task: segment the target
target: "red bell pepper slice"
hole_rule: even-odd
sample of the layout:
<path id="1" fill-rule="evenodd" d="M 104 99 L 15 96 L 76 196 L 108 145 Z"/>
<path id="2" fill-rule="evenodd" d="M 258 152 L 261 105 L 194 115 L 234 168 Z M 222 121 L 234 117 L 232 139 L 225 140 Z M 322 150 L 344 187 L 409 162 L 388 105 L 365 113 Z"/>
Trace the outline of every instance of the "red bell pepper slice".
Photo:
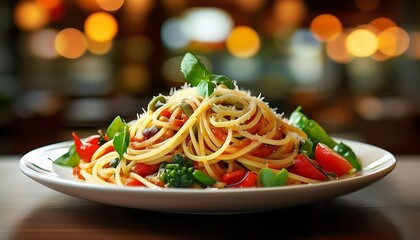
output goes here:
<path id="1" fill-rule="evenodd" d="M 221 177 L 221 181 L 226 183 L 228 188 L 229 187 L 236 188 L 255 187 L 257 182 L 257 175 L 254 173 L 250 171 L 243 168 L 239 169 L 228 173 L 226 173 Z"/>
<path id="2" fill-rule="evenodd" d="M 244 178 L 246 174 L 246 170 L 242 168 L 235 170 L 234 171 L 223 174 L 220 181 L 221 181 L 225 183 L 228 185 L 235 184 L 239 182 Z"/>
<path id="3" fill-rule="evenodd" d="M 75 132 L 72 132 L 73 137 L 74 139 L 75 147 L 76 151 L 80 158 L 87 162 L 90 162 L 94 153 L 100 146 L 98 141 L 99 137 L 98 138 L 94 137 L 89 137 L 86 142 L 87 143 L 83 143 L 79 137 L 77 136 Z"/>

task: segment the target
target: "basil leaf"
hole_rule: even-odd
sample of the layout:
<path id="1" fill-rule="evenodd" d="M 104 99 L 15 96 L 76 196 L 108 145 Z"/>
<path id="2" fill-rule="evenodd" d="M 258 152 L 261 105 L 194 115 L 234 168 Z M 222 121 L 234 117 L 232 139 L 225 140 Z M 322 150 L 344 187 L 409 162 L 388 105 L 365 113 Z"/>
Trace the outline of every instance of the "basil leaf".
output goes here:
<path id="1" fill-rule="evenodd" d="M 235 83 L 230 79 L 225 76 L 221 75 L 216 75 L 212 74 L 200 60 L 190 53 L 186 53 L 181 63 L 181 71 L 184 75 L 184 76 L 188 83 L 192 85 L 193 87 L 197 87 L 197 93 L 203 96 L 207 97 L 211 95 L 214 91 L 217 85 L 222 84 L 226 85 L 230 89 L 234 89 Z"/>
<path id="2" fill-rule="evenodd" d="M 126 151 L 128 147 L 130 138 L 129 135 L 129 130 L 128 126 L 125 126 L 124 130 L 122 131 L 117 132 L 114 137 L 113 144 L 115 150 L 119 155 L 121 160 L 123 157 L 123 155 Z"/>
<path id="3" fill-rule="evenodd" d="M 216 86 L 216 84 L 212 82 L 208 82 L 208 81 L 203 80 L 198 84 L 197 88 L 197 92 L 201 95 L 205 97 L 207 97 L 211 95 L 213 93 Z"/>
<path id="4" fill-rule="evenodd" d="M 73 167 L 78 165 L 80 160 L 80 158 L 75 149 L 75 145 L 73 144 L 66 153 L 65 153 L 55 160 L 54 159 L 53 163 L 64 166 L 68 166 Z"/>
<path id="5" fill-rule="evenodd" d="M 208 81 L 209 77 L 210 77 L 210 73 L 205 66 L 200 60 L 190 53 L 186 53 L 181 63 L 181 71 L 184 75 L 185 79 L 193 86 L 198 86 L 201 81 L 204 80 Z"/>
<path id="6" fill-rule="evenodd" d="M 120 116 L 118 116 L 114 118 L 114 119 L 108 127 L 106 133 L 109 139 L 113 139 L 117 132 L 123 131 L 126 126 L 126 123 L 122 120 Z"/>
<path id="7" fill-rule="evenodd" d="M 217 83 L 218 84 L 222 84 L 226 85 L 229 89 L 234 89 L 235 86 L 234 85 L 233 81 L 227 77 L 223 75 L 216 75 L 212 74 L 210 80 Z"/>

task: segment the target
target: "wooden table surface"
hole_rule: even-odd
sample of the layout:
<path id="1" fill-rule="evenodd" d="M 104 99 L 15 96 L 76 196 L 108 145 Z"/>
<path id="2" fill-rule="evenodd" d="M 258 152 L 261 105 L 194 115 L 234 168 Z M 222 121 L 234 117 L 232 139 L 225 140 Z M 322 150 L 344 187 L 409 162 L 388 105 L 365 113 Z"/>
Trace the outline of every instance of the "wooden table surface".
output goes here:
<path id="1" fill-rule="evenodd" d="M 19 156 L 2 156 L 0 160 L 0 239 L 124 239 L 235 239 L 242 237 L 257 239 L 313 239 L 420 239 L 420 156 L 396 156 L 397 165 L 394 171 L 379 181 L 359 191 L 337 198 L 313 204 L 267 212 L 244 214 L 219 215 L 180 214 L 155 212 L 111 206 L 80 199 L 51 190 L 25 176 L 18 168 Z"/>

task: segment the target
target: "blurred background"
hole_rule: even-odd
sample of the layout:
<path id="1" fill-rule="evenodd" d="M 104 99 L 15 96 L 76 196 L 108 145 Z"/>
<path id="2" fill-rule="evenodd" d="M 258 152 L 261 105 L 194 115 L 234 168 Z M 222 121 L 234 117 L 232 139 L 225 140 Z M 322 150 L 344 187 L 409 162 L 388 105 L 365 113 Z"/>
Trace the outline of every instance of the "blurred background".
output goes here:
<path id="1" fill-rule="evenodd" d="M 414 0 L 233 0 L 229 1 L 215 0 L 8 0 L 1 0 L 0 5 L 0 154 L 22 154 L 41 146 L 71 139 L 70 131 L 77 130 L 80 136 L 95 134 L 98 129 L 105 129 L 117 114 L 127 121 L 135 119 L 152 97 L 160 93 L 168 94 L 171 87 L 183 85 L 184 80 L 179 70 L 182 57 L 187 51 L 198 55 L 213 72 L 234 78 L 241 88 L 248 89 L 255 95 L 262 94 L 270 105 L 287 116 L 300 104 L 303 108 L 303 112 L 320 123 L 331 135 L 366 142 L 386 149 L 395 154 L 411 154 L 420 153 L 418 138 L 420 131 L 419 105 L 420 71 L 420 1 Z"/>

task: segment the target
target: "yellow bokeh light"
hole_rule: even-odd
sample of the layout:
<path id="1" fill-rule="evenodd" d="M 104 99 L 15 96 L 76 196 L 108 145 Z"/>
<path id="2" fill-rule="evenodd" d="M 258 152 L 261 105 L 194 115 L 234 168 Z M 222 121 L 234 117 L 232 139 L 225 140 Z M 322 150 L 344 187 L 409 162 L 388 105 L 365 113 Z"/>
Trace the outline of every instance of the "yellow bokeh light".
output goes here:
<path id="1" fill-rule="evenodd" d="M 356 57 L 366 57 L 370 56 L 375 53 L 375 52 L 378 48 L 378 42 L 376 36 L 373 32 L 366 29 L 356 29 L 349 34 L 346 40 L 346 48 L 349 53 Z"/>
<path id="2" fill-rule="evenodd" d="M 118 25 L 116 20 L 111 14 L 104 12 L 96 12 L 89 15 L 84 24 L 84 30 L 87 37 L 95 41 L 101 42 L 104 41 L 109 41 L 114 38 L 118 31 Z"/>
<path id="3" fill-rule="evenodd" d="M 392 28 L 387 28 L 387 29 L 378 34 L 377 39 L 378 37 L 378 49 L 383 53 L 389 56 L 396 56 L 400 55 L 406 51 L 409 45 L 409 41 L 410 39 L 408 34 L 404 29 L 397 27 L 390 27 Z"/>
<path id="4" fill-rule="evenodd" d="M 20 29 L 24 31 L 32 31 L 40 29 L 48 23 L 49 19 L 48 13 L 46 9 L 41 5 L 36 2 L 31 2 L 27 1 L 25 2 L 21 2 L 16 5 L 14 12 L 14 19 L 16 26 Z"/>
<path id="5" fill-rule="evenodd" d="M 349 63 L 352 59 L 353 61 L 353 56 L 347 51 L 345 43 L 346 43 L 346 39 L 348 35 L 347 33 L 341 33 L 333 39 L 327 42 L 326 45 L 326 52 L 329 58 L 338 63 L 343 63 L 341 64 Z"/>
<path id="6" fill-rule="evenodd" d="M 258 52 L 260 48 L 260 39 L 256 31 L 250 27 L 244 26 L 241 26 L 234 28 L 228 37 L 226 42 L 227 46 L 227 50 L 233 55 L 240 58 L 246 58 L 254 56 Z"/>
<path id="7" fill-rule="evenodd" d="M 124 2 L 124 0 L 97 0 L 97 2 L 100 8 L 106 11 L 115 11 L 119 9 L 120 9 Z"/>
<path id="8" fill-rule="evenodd" d="M 319 15 L 313 19 L 310 25 L 310 29 L 315 38 L 322 42 L 327 42 L 327 41 L 332 39 L 336 36 L 341 33 L 342 29 L 342 25 L 340 20 L 335 16 L 330 14 L 322 14 L 320 15 Z"/>
<path id="9" fill-rule="evenodd" d="M 55 48 L 58 54 L 65 58 L 74 59 L 78 58 L 86 52 L 87 46 L 86 40 L 84 34 L 80 31 L 74 28 L 67 28 L 60 31 L 57 35 L 55 39 Z"/>

